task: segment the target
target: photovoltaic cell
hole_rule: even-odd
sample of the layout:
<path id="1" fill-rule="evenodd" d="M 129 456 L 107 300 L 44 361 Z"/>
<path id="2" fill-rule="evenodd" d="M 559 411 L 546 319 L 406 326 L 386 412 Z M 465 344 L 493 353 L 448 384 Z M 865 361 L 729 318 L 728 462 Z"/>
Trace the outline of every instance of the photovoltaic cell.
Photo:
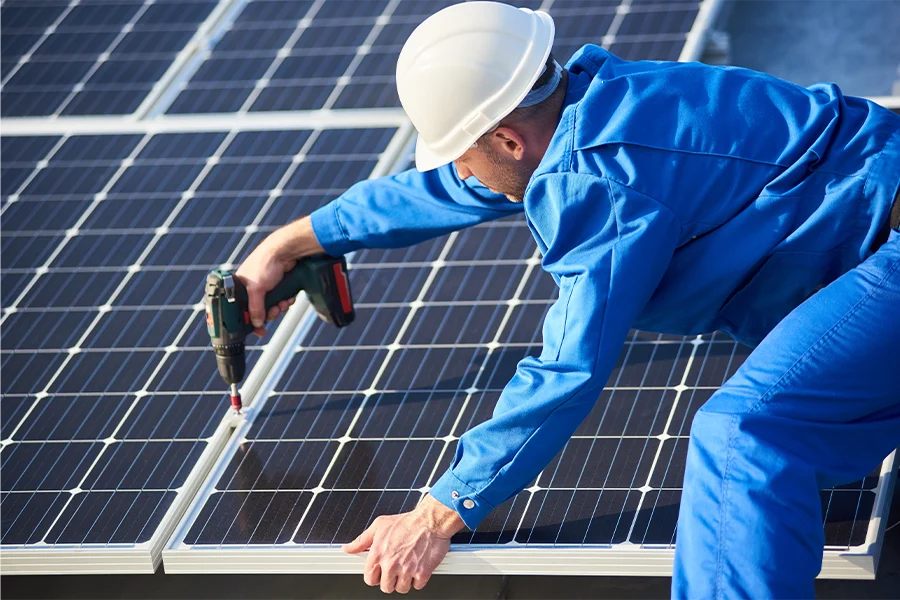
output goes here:
<path id="1" fill-rule="evenodd" d="M 2 117 L 65 115 L 129 114 L 134 112 L 217 4 L 216 0 L 86 0 L 75 3 L 62 0 L 7 0 L 0 9 L 3 39 L 2 74 Z"/>
<path id="2" fill-rule="evenodd" d="M 338 179 L 365 179 L 393 136 L 394 129 L 243 131 L 178 134 L 3 138 L 4 167 L 30 168 L 10 190 L 3 207 L 2 286 L 4 290 L 0 352 L 2 371 L 2 541 L 4 551 L 44 542 L 52 547 L 145 543 L 153 536 L 228 408 L 215 366 L 202 313 L 202 284 L 207 272 L 221 264 L 239 262 L 272 227 L 261 224 L 266 213 L 276 210 L 288 220 L 342 192 Z M 322 190 L 312 195 L 291 183 L 307 159 L 319 167 Z M 264 345 L 252 336 L 248 356 L 248 372 Z M 332 162 L 342 163 L 336 171 L 328 171 Z"/>
<path id="3" fill-rule="evenodd" d="M 169 108 L 168 113 L 244 112 L 289 110 L 400 107 L 394 75 L 400 49 L 415 27 L 436 11 L 455 2 L 411 0 L 377 1 L 334 0 L 285 3 L 271 0 L 250 1 L 224 34 Z M 677 60 L 698 11 L 699 1 L 639 3 L 601 0 L 584 3 L 561 0 L 521 0 L 510 4 L 535 10 L 542 9 L 554 16 L 556 28 L 555 55 L 564 64 L 578 48 L 589 43 L 601 45 L 627 59 Z"/>

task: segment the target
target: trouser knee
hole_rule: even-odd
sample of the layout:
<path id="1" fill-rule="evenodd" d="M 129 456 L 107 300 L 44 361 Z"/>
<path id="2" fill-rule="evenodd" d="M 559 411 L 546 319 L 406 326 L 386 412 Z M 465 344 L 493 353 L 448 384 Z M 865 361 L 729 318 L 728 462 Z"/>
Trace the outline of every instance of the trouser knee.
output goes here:
<path id="1" fill-rule="evenodd" d="M 751 496 L 757 493 L 767 494 L 773 486 L 790 489 L 789 495 L 801 497 L 822 488 L 820 461 L 830 453 L 828 447 L 816 447 L 819 439 L 816 424 L 768 411 L 760 396 L 753 398 L 747 394 L 731 395 L 721 393 L 713 396 L 709 403 L 697 412 L 691 427 L 686 479 L 707 479 L 712 487 L 714 480 L 720 481 L 727 478 L 741 486 Z"/>

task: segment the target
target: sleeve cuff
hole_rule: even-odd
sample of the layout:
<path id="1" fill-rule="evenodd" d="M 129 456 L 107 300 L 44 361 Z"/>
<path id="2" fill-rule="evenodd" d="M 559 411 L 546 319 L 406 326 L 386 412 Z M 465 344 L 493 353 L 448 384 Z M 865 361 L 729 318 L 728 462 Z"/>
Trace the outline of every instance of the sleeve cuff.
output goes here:
<path id="1" fill-rule="evenodd" d="M 351 242 L 342 227 L 337 214 L 338 203 L 334 201 L 314 211 L 310 216 L 312 228 L 317 240 L 327 254 L 334 256 L 341 256 L 355 250 L 356 246 Z"/>
<path id="2" fill-rule="evenodd" d="M 478 524 L 495 508 L 477 494 L 475 490 L 455 476 L 449 469 L 429 490 L 429 494 L 444 505 L 456 511 L 469 529 L 475 530 Z"/>

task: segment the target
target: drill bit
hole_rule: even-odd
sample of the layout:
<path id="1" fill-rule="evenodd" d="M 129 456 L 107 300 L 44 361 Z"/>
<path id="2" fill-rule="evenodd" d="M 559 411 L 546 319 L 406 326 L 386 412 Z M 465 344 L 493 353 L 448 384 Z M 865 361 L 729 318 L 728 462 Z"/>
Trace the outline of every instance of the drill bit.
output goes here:
<path id="1" fill-rule="evenodd" d="M 230 384 L 231 404 L 233 411 L 237 414 L 241 414 L 242 404 L 242 400 L 236 383 Z"/>

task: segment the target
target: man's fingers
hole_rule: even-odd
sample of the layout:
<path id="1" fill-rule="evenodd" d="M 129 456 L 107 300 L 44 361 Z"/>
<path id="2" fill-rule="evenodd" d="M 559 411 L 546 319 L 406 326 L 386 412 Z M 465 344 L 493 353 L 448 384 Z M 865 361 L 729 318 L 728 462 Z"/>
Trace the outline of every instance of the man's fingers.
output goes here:
<path id="1" fill-rule="evenodd" d="M 390 571 L 382 573 L 381 579 L 381 583 L 380 587 L 382 592 L 388 594 L 392 593 L 395 589 L 397 580 L 397 576 Z"/>
<path id="2" fill-rule="evenodd" d="M 380 563 L 380 556 L 378 552 L 374 551 L 369 551 L 364 569 L 364 580 L 367 585 L 374 587 L 380 585 L 383 574 Z M 369 531 L 368 530 L 354 541 L 355 542 L 359 540 Z"/>
<path id="3" fill-rule="evenodd" d="M 278 307 L 279 307 L 281 313 L 285 313 L 287 311 L 291 304 L 288 300 L 284 300 L 280 302 L 279 303 Z"/>
<path id="4" fill-rule="evenodd" d="M 424 588 L 427 583 L 430 579 L 431 575 L 429 574 L 418 574 L 412 578 L 412 585 L 416 590 L 420 590 Z"/>
<path id="5" fill-rule="evenodd" d="M 374 587 L 379 585 L 381 581 L 381 569 L 379 563 L 374 563 L 374 566 L 371 568 L 367 567 L 364 573 L 364 580 L 367 585 L 371 587 Z"/>
<path id="6" fill-rule="evenodd" d="M 371 526 L 351 542 L 341 547 L 343 551 L 350 554 L 355 554 L 361 552 L 370 548 L 373 542 L 375 534 L 375 527 Z"/>
<path id="7" fill-rule="evenodd" d="M 364 580 L 368 586 L 378 585 L 383 593 L 397 592 L 405 595 L 413 588 L 419 590 L 425 587 L 434 569 L 449 549 L 449 539 L 442 535 L 442 531 L 428 529 L 416 531 L 418 513 L 405 513 L 399 515 L 378 517 L 358 538 L 343 546 L 343 551 L 351 554 L 369 550 L 364 571 Z"/>
<path id="8" fill-rule="evenodd" d="M 267 321 L 273 321 L 278 318 L 281 313 L 279 306 L 275 305 L 270 308 L 267 313 L 266 318 Z"/>
<path id="9" fill-rule="evenodd" d="M 266 337 L 267 333 L 266 329 L 262 327 L 257 327 L 259 328 L 254 328 L 254 334 L 261 338 Z"/>
<path id="10" fill-rule="evenodd" d="M 248 299 L 248 303 L 251 321 L 255 328 L 263 328 L 265 321 L 264 293 L 254 287 L 247 286 Z"/>
<path id="11" fill-rule="evenodd" d="M 412 578 L 408 575 L 402 575 L 397 578 L 395 586 L 395 591 L 401 594 L 405 594 L 409 592 L 411 588 L 412 584 Z"/>

